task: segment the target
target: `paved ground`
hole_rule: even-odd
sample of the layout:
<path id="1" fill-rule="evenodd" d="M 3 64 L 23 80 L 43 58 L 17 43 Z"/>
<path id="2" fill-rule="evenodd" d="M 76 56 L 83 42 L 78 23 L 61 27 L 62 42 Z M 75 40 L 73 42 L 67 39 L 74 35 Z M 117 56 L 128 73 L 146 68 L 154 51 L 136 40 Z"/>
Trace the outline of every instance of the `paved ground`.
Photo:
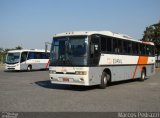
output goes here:
<path id="1" fill-rule="evenodd" d="M 3 72 L 1 68 L 0 73 L 0 111 L 28 112 L 41 111 L 41 112 L 48 111 L 54 112 L 59 111 L 90 111 L 95 112 L 99 111 L 104 112 L 125 112 L 129 111 L 130 112 L 142 111 L 149 112 L 147 111 L 154 112 L 160 112 L 160 69 L 158 69 L 155 75 L 143 82 L 135 81 L 128 81 L 115 83 L 105 89 L 100 89 L 96 86 L 90 87 L 79 87 L 74 89 L 69 86 L 63 85 L 56 85 L 50 84 L 48 73 L 48 71 L 21 72 Z"/>

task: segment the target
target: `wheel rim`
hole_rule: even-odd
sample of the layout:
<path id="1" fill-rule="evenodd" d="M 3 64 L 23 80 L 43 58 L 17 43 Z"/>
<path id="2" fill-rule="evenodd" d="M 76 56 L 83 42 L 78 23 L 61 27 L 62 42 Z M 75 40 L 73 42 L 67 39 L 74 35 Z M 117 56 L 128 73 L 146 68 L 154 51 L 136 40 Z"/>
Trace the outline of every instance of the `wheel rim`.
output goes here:
<path id="1" fill-rule="evenodd" d="M 28 68 L 29 72 L 31 69 L 31 67 L 29 65 Z"/>
<path id="2" fill-rule="evenodd" d="M 144 71 L 142 74 L 142 78 L 144 81 L 145 76 Z"/>
<path id="3" fill-rule="evenodd" d="M 107 77 L 105 76 L 103 80 L 105 85 L 106 83 L 107 85 Z"/>

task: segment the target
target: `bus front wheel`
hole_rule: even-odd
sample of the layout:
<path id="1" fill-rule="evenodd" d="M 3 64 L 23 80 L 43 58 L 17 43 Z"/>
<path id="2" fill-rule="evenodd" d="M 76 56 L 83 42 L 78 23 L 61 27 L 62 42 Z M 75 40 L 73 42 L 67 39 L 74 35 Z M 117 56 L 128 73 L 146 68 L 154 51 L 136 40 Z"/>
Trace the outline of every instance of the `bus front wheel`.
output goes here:
<path id="1" fill-rule="evenodd" d="M 27 71 L 31 71 L 32 70 L 32 66 L 30 65 L 28 65 L 27 70 Z"/>
<path id="2" fill-rule="evenodd" d="M 103 71 L 101 78 L 101 82 L 99 86 L 101 89 L 105 89 L 108 83 L 110 76 L 108 73 L 104 72 Z"/>

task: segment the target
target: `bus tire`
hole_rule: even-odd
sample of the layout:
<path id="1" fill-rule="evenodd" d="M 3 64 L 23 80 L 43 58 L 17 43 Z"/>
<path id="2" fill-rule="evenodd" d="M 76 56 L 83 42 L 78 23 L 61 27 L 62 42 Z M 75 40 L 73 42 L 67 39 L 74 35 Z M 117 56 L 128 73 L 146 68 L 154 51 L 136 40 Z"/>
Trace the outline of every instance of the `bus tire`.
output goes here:
<path id="1" fill-rule="evenodd" d="M 141 76 L 139 80 L 142 81 L 144 81 L 146 77 L 146 73 L 144 68 L 141 73 Z"/>
<path id="2" fill-rule="evenodd" d="M 31 71 L 32 70 L 32 66 L 30 65 L 28 65 L 27 70 L 27 71 Z"/>
<path id="3" fill-rule="evenodd" d="M 108 73 L 104 72 L 103 71 L 101 78 L 101 82 L 99 86 L 101 89 L 105 89 L 108 83 L 110 76 Z"/>

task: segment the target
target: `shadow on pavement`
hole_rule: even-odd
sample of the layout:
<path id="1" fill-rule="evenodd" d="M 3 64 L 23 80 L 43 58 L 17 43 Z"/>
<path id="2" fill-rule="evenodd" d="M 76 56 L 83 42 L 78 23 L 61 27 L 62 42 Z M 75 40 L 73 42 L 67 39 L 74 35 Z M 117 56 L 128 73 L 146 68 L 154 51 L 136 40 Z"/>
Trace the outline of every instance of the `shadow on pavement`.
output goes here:
<path id="1" fill-rule="evenodd" d="M 9 73 L 15 73 L 28 72 L 33 72 L 44 71 L 48 71 L 48 69 L 41 69 L 39 70 L 33 70 L 29 71 L 25 70 L 4 70 L 4 72 Z"/>
<path id="2" fill-rule="evenodd" d="M 99 89 L 99 86 L 98 85 L 92 86 L 81 86 L 71 85 L 57 84 L 53 84 L 49 81 L 51 80 L 47 80 L 43 81 L 39 81 L 35 82 L 35 84 L 41 87 L 51 89 L 67 90 L 80 91 L 86 91 L 95 89 Z M 108 87 L 119 85 L 124 84 L 125 87 L 125 83 L 126 84 L 134 82 L 139 82 L 139 80 L 137 79 L 132 80 L 134 79 L 130 80 L 126 80 L 124 81 L 114 82 L 109 84 Z"/>
<path id="3" fill-rule="evenodd" d="M 39 81 L 35 82 L 35 84 L 41 87 L 51 89 L 66 90 L 81 91 L 86 91 L 94 89 L 95 89 L 99 88 L 95 86 L 75 86 L 71 85 L 57 84 L 53 84 L 49 81 L 51 80 L 46 80 L 44 81 Z"/>

